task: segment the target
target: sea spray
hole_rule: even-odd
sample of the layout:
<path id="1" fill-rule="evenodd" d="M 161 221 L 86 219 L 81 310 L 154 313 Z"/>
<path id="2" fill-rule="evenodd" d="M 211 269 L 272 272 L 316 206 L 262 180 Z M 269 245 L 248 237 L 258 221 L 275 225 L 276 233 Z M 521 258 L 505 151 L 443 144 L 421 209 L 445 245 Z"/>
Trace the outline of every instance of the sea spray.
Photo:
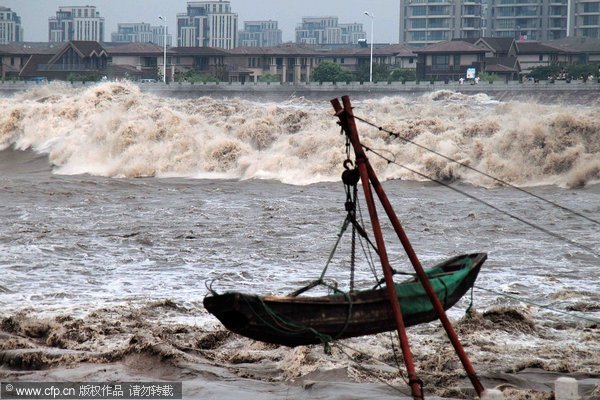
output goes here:
<path id="1" fill-rule="evenodd" d="M 87 174 L 111 177 L 202 177 L 243 179 L 264 178 L 300 185 L 338 179 L 338 165 L 345 157 L 340 132 L 328 103 L 297 99 L 276 103 L 262 103 L 236 98 L 227 100 L 204 97 L 193 99 L 167 99 L 141 92 L 136 85 L 122 82 L 111 82 L 76 89 L 62 84 L 53 84 L 1 99 L 0 104 L 5 111 L 0 119 L 0 148 L 30 149 L 47 154 L 56 174 Z M 365 144 L 381 153 L 386 159 L 370 155 L 382 179 L 425 179 L 399 166 L 405 166 L 429 177 L 446 181 L 460 180 L 477 186 L 491 186 L 497 183 L 477 173 L 402 140 L 407 139 L 515 185 L 555 184 L 561 186 L 578 187 L 600 181 L 600 122 L 593 107 L 512 102 L 500 103 L 483 94 L 468 95 L 447 91 L 440 91 L 418 97 L 389 97 L 354 102 L 356 115 L 383 129 L 379 130 L 359 122 L 358 128 Z M 398 139 L 387 132 L 399 135 Z"/>

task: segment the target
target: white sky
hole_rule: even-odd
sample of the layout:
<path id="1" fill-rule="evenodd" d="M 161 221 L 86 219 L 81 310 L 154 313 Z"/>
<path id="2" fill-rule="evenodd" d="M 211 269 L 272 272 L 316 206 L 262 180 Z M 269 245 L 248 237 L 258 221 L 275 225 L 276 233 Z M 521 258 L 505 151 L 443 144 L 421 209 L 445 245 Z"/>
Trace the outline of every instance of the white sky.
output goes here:
<path id="1" fill-rule="evenodd" d="M 303 16 L 338 16 L 340 23 L 362 22 L 369 38 L 372 20 L 364 14 L 364 10 L 374 14 L 374 43 L 398 43 L 399 0 L 259 0 L 231 0 L 232 11 L 239 15 L 239 28 L 243 27 L 243 22 L 253 20 L 277 20 L 282 31 L 284 41 L 293 41 L 295 28 Z M 110 40 L 110 33 L 116 31 L 117 23 L 134 22 L 145 22 L 155 25 L 161 24 L 157 16 L 162 15 L 168 19 L 169 33 L 175 35 L 176 13 L 186 13 L 187 0 L 0 0 L 0 6 L 9 7 L 21 17 L 25 41 L 48 41 L 48 18 L 55 15 L 59 6 L 84 5 L 95 5 L 101 16 L 105 18 L 105 40 Z"/>

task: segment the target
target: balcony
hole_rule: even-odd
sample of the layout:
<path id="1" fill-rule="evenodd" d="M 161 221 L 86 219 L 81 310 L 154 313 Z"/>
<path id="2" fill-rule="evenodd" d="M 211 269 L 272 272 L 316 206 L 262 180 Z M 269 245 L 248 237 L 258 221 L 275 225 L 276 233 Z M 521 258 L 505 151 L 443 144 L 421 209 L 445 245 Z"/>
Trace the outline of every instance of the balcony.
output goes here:
<path id="1" fill-rule="evenodd" d="M 539 4 L 538 2 L 531 0 L 522 1 L 514 0 L 500 0 L 499 2 L 492 4 L 492 7 L 498 7 L 517 6 L 517 7 L 524 6 L 538 6 Z"/>
<path id="2" fill-rule="evenodd" d="M 84 64 L 72 64 L 68 65 L 58 64 L 41 64 L 38 66 L 38 70 L 43 71 L 81 71 L 96 70 L 99 68 L 93 68 Z"/>
<path id="3" fill-rule="evenodd" d="M 428 27 L 430 29 L 450 29 L 450 27 L 448 23 L 444 23 L 446 24 L 429 24 Z"/>
<path id="4" fill-rule="evenodd" d="M 458 66 L 444 65 L 433 65 L 429 66 L 425 67 L 426 72 L 438 73 L 442 72 L 447 73 L 460 73 L 464 71 L 465 67 Z"/>

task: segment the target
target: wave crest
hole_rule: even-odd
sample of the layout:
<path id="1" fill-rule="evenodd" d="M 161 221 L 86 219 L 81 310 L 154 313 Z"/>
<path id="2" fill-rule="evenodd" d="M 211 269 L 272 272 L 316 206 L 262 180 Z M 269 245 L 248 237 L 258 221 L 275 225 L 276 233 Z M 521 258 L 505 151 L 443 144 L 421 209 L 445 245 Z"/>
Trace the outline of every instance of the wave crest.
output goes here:
<path id="1" fill-rule="evenodd" d="M 47 155 L 57 174 L 88 174 L 114 177 L 173 176 L 277 179 L 285 183 L 302 184 L 338 179 L 344 155 L 344 142 L 328 103 L 298 99 L 277 103 L 262 103 L 240 99 L 220 100 L 204 97 L 193 99 L 162 98 L 142 92 L 135 84 L 110 82 L 79 89 L 59 84 L 53 84 L 0 100 L 5 113 L 0 118 L 0 148 L 31 149 Z M 382 128 L 377 130 L 359 122 L 358 127 L 364 142 L 395 162 L 372 159 L 382 178 L 423 179 L 395 164 L 407 166 L 435 179 L 464 181 L 477 185 L 493 185 L 489 179 L 407 142 L 411 141 L 516 185 L 552 184 L 575 187 L 600 181 L 600 124 L 592 107 L 514 102 L 498 103 L 485 94 L 467 95 L 445 90 L 418 97 L 393 97 L 355 102 L 355 114 Z M 386 132 L 392 132 L 407 140 L 398 140 Z"/>

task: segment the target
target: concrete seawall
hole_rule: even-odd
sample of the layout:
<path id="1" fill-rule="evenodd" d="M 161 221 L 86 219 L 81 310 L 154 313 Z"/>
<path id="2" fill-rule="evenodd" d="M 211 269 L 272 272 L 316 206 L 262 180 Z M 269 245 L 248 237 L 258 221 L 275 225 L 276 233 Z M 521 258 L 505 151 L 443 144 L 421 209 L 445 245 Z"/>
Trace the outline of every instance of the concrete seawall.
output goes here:
<path id="1" fill-rule="evenodd" d="M 477 85 L 439 82 L 409 82 L 403 83 L 399 82 L 363 83 L 356 82 L 346 83 L 334 83 L 330 82 L 301 84 L 280 83 L 216 83 L 212 82 L 202 83 L 172 83 L 166 85 L 162 83 L 140 83 L 139 86 L 142 91 L 166 97 L 189 98 L 205 96 L 216 97 L 239 97 L 257 99 L 283 99 L 293 97 L 320 98 L 330 98 L 345 94 L 349 94 L 355 98 L 367 98 L 388 96 L 421 95 L 442 90 L 447 90 L 467 94 L 484 93 L 498 100 L 529 100 L 547 103 L 562 102 L 573 104 L 600 104 L 600 84 L 595 80 L 588 82 L 574 81 L 570 83 L 559 81 L 552 83 L 542 81 L 538 83 L 528 82 L 523 83 L 513 82 L 481 82 Z M 0 82 L 0 95 L 8 95 L 28 90 L 38 86 L 35 82 Z M 69 85 L 75 88 L 87 87 L 97 83 L 86 83 L 76 82 Z"/>

